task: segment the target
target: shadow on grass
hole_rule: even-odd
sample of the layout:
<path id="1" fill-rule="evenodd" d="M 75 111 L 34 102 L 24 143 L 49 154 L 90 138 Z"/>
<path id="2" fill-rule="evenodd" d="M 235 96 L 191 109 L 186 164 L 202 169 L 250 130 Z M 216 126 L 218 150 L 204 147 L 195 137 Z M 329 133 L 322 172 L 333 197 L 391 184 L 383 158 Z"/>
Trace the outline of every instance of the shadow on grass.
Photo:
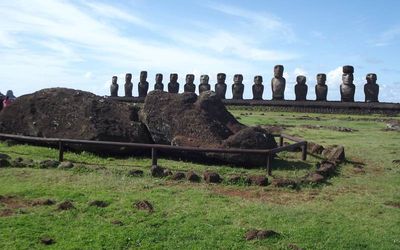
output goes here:
<path id="1" fill-rule="evenodd" d="M 294 161 L 288 161 L 283 159 L 275 158 L 272 162 L 272 170 L 296 170 L 294 169 L 301 170 L 309 170 L 313 168 L 314 166 L 314 164 L 308 162 L 300 161 L 302 160 Z"/>

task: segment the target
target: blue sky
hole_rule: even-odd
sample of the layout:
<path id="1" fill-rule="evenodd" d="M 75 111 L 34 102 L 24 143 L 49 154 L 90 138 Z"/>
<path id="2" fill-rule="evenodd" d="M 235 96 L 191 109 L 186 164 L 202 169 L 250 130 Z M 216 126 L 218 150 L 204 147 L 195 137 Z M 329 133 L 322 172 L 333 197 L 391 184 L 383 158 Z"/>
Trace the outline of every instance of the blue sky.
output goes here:
<path id="1" fill-rule="evenodd" d="M 153 88 L 155 73 L 164 73 L 164 84 L 168 83 L 170 72 L 178 73 L 182 91 L 186 73 L 195 73 L 197 85 L 201 74 L 209 74 L 212 87 L 216 81 L 216 73 L 227 72 L 228 96 L 231 96 L 230 87 L 234 73 L 244 74 L 245 98 L 251 98 L 251 87 L 254 75 L 263 75 L 265 86 L 264 99 L 271 99 L 270 79 L 273 75 L 273 65 L 284 64 L 287 82 L 286 99 L 294 99 L 294 87 L 296 75 L 306 75 L 309 88 L 308 98 L 313 100 L 316 73 L 327 73 L 329 90 L 327 99 L 340 100 L 339 87 L 341 80 L 341 66 L 348 64 L 355 66 L 356 100 L 362 101 L 366 74 L 372 72 L 377 74 L 381 101 L 400 102 L 400 17 L 400 1 L 395 0 L 389 1 L 333 1 L 292 0 L 280 1 L 186 1 L 182 0 L 156 1 L 137 0 L 129 1 L 61 1 L 40 0 L 20 1 L 0 1 L 0 91 L 4 93 L 8 89 L 13 89 L 17 96 L 50 87 L 69 87 L 93 92 L 99 95 L 108 94 L 111 77 L 116 74 L 119 78 L 120 90 L 122 95 L 125 72 L 133 73 L 133 83 L 138 83 L 140 70 L 149 71 L 149 83 Z"/>

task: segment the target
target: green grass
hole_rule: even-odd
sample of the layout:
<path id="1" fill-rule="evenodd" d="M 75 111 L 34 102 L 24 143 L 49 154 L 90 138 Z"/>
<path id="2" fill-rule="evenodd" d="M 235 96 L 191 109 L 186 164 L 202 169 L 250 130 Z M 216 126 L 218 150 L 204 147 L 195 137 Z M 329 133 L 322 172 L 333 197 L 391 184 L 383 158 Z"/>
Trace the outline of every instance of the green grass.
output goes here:
<path id="1" fill-rule="evenodd" d="M 306 120 L 301 113 L 283 113 L 238 107 L 230 111 L 246 125 L 265 125 L 282 124 L 295 126 L 286 128 L 285 133 L 297 135 L 324 145 L 341 144 L 345 146 L 347 162 L 341 165 L 340 173 L 325 184 L 315 187 L 307 186 L 297 190 L 282 188 L 222 184 L 210 185 L 203 183 L 194 184 L 184 181 L 176 182 L 166 179 L 157 179 L 149 176 L 150 158 L 103 158 L 87 153 L 66 153 L 64 158 L 84 167 L 68 170 L 29 168 L 0 168 L 0 195 L 15 195 L 23 199 L 51 198 L 57 201 L 72 200 L 77 209 L 66 211 L 57 211 L 55 206 L 29 206 L 16 209 L 14 216 L 0 217 L 0 249 L 137 249 L 285 249 L 291 243 L 306 249 L 400 249 L 400 209 L 384 204 L 388 202 L 400 203 L 400 166 L 391 162 L 400 158 L 400 132 L 383 131 L 384 123 L 372 119 L 388 119 L 382 116 L 352 116 L 353 120 L 348 119 L 349 115 L 307 114 L 315 119 Z M 283 153 L 275 163 L 273 174 L 277 176 L 300 176 L 313 169 L 317 159 L 311 157 L 305 162 L 300 162 L 300 153 Z M 199 173 L 211 168 L 224 176 L 235 173 L 258 174 L 266 173 L 264 169 L 248 169 L 198 164 L 164 159 L 160 159 L 159 164 L 174 170 L 194 170 Z M 24 145 L 7 146 L 3 142 L 0 146 L 0 152 L 11 156 L 40 160 L 57 158 L 58 150 Z M 248 241 L 244 239 L 245 232 L 253 228 L 274 230 L 281 233 L 280 237 L 262 240 Z M 358 131 L 350 133 L 340 132 L 323 129 L 313 130 L 301 127 L 301 125 L 316 125 L 349 127 Z M 154 204 L 154 213 L 135 210 L 133 203 L 145 199 Z M 127 177 L 126 172 L 132 168 L 145 170 L 145 177 Z M 110 202 L 110 206 L 103 208 L 92 207 L 87 204 L 93 200 L 102 200 Z M 44 246 L 39 241 L 44 235 L 56 240 L 54 245 Z M 363 163 L 366 174 L 353 173 L 353 165 Z M 120 220 L 125 224 L 121 226 L 112 224 L 112 220 Z"/>

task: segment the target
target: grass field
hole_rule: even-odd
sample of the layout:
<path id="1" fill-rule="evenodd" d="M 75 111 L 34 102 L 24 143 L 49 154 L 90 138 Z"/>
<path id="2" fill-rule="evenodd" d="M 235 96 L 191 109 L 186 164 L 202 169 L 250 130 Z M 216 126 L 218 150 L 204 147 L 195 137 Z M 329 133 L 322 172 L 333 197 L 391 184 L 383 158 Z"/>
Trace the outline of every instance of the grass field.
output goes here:
<path id="1" fill-rule="evenodd" d="M 14 196 L 15 202 L 11 208 L 0 202 L 0 211 L 9 209 L 10 213 L 0 215 L 0 249 L 137 249 L 289 249 L 289 243 L 304 249 L 400 249 L 400 163 L 392 161 L 400 159 L 400 133 L 396 131 L 385 131 L 385 120 L 400 118 L 374 115 L 361 116 L 267 112 L 260 109 L 243 108 L 237 107 L 230 110 L 243 123 L 249 125 L 286 125 L 285 133 L 295 135 L 325 145 L 344 144 L 347 161 L 341 165 L 339 173 L 324 184 L 316 186 L 303 186 L 298 190 L 283 188 L 239 185 L 195 183 L 154 178 L 149 175 L 150 158 L 101 158 L 88 153 L 65 153 L 65 159 L 74 162 L 75 167 L 69 170 L 30 168 L 0 168 L 0 196 Z M 301 162 L 299 153 L 283 153 L 274 163 L 273 174 L 277 176 L 301 176 L 315 167 L 316 159 L 310 156 L 306 162 Z M 159 164 L 172 170 L 193 170 L 200 174 L 210 168 L 224 176 L 235 173 L 266 174 L 264 169 L 248 169 L 205 165 L 164 159 L 160 159 Z M 58 150 L 24 145 L 9 146 L 0 142 L 0 152 L 14 157 L 21 157 L 36 160 L 57 159 Z M 279 232 L 281 236 L 260 240 L 246 241 L 244 235 L 248 229 L 269 229 Z M 45 206 L 32 206 L 30 201 L 50 198 L 59 203 L 66 200 L 71 200 L 77 209 L 57 211 L 57 205 Z M 133 205 L 137 200 L 148 200 L 154 207 L 153 213 L 136 209 Z M 326 127 L 315 129 L 305 125 L 336 126 L 351 128 L 353 132 L 334 131 Z M 145 177 L 129 177 L 126 173 L 132 168 L 145 170 Z M 87 205 L 94 200 L 101 200 L 109 203 L 109 207 L 101 208 Z M 46 246 L 40 242 L 43 237 L 53 238 L 56 243 Z M 364 172 L 355 171 L 354 165 L 362 165 Z M 116 220 L 121 221 L 123 225 L 111 223 Z"/>

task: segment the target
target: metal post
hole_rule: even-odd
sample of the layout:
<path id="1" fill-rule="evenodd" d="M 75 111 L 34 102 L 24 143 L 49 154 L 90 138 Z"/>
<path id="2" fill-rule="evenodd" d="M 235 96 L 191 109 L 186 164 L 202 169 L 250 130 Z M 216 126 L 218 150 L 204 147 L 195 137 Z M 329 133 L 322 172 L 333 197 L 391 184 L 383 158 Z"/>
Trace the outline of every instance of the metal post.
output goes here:
<path id="1" fill-rule="evenodd" d="M 280 134 L 279 141 L 279 146 L 282 147 L 283 145 L 283 139 L 284 139 Z"/>
<path id="2" fill-rule="evenodd" d="M 64 151 L 63 142 L 60 140 L 58 144 L 59 144 L 59 161 L 62 162 L 63 160 Z"/>
<path id="3" fill-rule="evenodd" d="M 272 175 L 272 167 L 271 169 L 272 165 L 271 167 L 272 163 L 272 155 L 268 153 L 267 156 L 267 175 L 270 176 Z"/>
<path id="4" fill-rule="evenodd" d="M 302 159 L 304 162 L 307 158 L 307 142 L 305 142 L 302 147 Z"/>
<path id="5" fill-rule="evenodd" d="M 154 148 L 151 149 L 152 162 L 152 166 L 157 166 L 157 150 Z"/>

